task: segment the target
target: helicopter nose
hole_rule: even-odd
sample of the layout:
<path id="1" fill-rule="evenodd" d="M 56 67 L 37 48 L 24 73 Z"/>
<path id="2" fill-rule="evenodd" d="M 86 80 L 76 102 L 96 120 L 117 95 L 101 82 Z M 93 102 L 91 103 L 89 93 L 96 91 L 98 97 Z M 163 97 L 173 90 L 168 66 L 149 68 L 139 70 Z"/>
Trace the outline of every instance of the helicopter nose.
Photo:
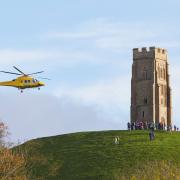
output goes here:
<path id="1" fill-rule="evenodd" d="M 45 84 L 41 82 L 39 82 L 40 87 L 41 86 L 45 86 Z"/>

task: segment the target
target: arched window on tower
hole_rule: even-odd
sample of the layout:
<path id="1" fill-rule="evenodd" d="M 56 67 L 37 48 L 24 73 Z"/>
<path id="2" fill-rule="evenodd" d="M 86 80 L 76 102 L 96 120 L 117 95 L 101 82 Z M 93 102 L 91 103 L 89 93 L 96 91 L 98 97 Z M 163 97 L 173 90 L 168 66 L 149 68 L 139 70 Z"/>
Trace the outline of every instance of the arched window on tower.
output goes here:
<path id="1" fill-rule="evenodd" d="M 142 75 L 143 80 L 150 80 L 151 78 L 149 71 L 145 70 L 143 70 Z"/>
<path id="2" fill-rule="evenodd" d="M 159 80 L 160 78 L 160 69 L 159 65 L 157 70 L 158 76 Z"/>
<path id="3" fill-rule="evenodd" d="M 164 92 L 164 88 L 163 85 L 160 86 L 161 90 L 161 94 L 162 96 Z"/>
<path id="4" fill-rule="evenodd" d="M 163 69 L 163 75 L 164 81 L 166 78 L 166 72 L 164 67 Z"/>
<path id="5" fill-rule="evenodd" d="M 167 93 L 167 88 L 165 84 L 164 86 L 164 93 L 165 97 Z"/>
<path id="6" fill-rule="evenodd" d="M 161 105 L 163 105 L 163 101 L 164 102 L 162 97 L 161 100 Z"/>
<path id="7" fill-rule="evenodd" d="M 166 108 L 167 104 L 167 99 L 165 95 L 164 100 L 164 105 Z"/>
<path id="8" fill-rule="evenodd" d="M 162 79 L 164 79 L 164 68 L 162 68 Z"/>
<path id="9" fill-rule="evenodd" d="M 145 70 L 144 69 L 142 74 L 143 76 L 143 80 L 147 80 L 147 71 Z"/>
<path id="10" fill-rule="evenodd" d="M 147 97 L 145 97 L 144 100 L 144 104 L 147 104 L 148 102 Z"/>
<path id="11" fill-rule="evenodd" d="M 145 115 L 144 111 L 143 110 L 142 115 L 143 119 Z"/>
<path id="12" fill-rule="evenodd" d="M 163 71 L 161 67 L 160 70 L 160 78 L 163 78 Z"/>
<path id="13" fill-rule="evenodd" d="M 148 80 L 148 73 L 149 72 L 145 71 L 145 80 Z"/>

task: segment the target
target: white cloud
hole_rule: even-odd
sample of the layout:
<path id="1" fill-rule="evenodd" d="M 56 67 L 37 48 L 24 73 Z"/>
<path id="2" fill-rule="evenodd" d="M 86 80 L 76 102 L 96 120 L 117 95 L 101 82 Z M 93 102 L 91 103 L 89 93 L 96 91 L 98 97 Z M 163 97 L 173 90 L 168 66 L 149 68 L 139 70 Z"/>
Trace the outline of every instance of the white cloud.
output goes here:
<path id="1" fill-rule="evenodd" d="M 28 60 L 26 61 L 33 60 L 42 60 L 48 57 L 50 57 L 53 55 L 51 54 L 46 52 L 38 51 L 19 50 L 11 49 L 0 49 L 0 59 L 1 59 L 0 63 L 8 63 L 6 62 L 13 63 L 19 61 L 23 61 Z"/>
<path id="2" fill-rule="evenodd" d="M 62 87 L 54 91 L 54 95 L 60 97 L 60 98 L 64 97 L 68 97 L 72 99 L 73 99 L 73 101 L 78 103 L 80 102 L 87 105 L 94 106 L 98 109 L 100 113 L 99 116 L 108 121 L 111 122 L 119 123 L 119 128 L 123 130 L 126 126 L 126 124 L 129 120 L 130 100 L 130 77 L 126 76 L 123 76 L 112 80 L 102 81 L 97 82 L 91 85 L 84 86 L 78 87 Z"/>
<path id="3" fill-rule="evenodd" d="M 104 117 L 100 115 L 103 113 L 99 111 L 96 106 L 88 105 L 79 102 L 75 102 L 69 97 L 64 97 L 58 98 L 47 94 L 45 95 L 38 95 L 28 94 L 27 92 L 23 94 L 1 94 L 0 96 L 2 105 L 0 117 L 8 126 L 11 133 L 11 139 L 14 141 L 28 139 L 56 135 L 81 131 L 103 130 L 108 129 L 116 129 L 123 126 L 121 121 L 117 122 L 109 121 Z"/>
<path id="4" fill-rule="evenodd" d="M 99 81 L 101 82 L 95 82 L 94 84 L 81 87 L 70 87 L 62 88 L 62 87 L 54 91 L 54 94 L 59 97 L 61 97 L 65 96 L 70 97 L 73 99 L 79 100 L 85 103 L 96 104 L 97 104 L 101 106 L 109 106 L 113 104 L 115 105 L 122 106 L 122 104 L 129 104 L 129 100 L 131 99 L 126 97 L 130 97 L 130 77 L 128 76 L 123 77 L 123 76 L 118 78 L 106 81 L 104 80 Z"/>
<path id="5" fill-rule="evenodd" d="M 0 49 L 0 64 L 4 64 L 23 63 L 33 62 L 37 63 L 39 61 L 45 62 L 45 61 L 50 63 L 52 62 L 68 64 L 72 63 L 89 62 L 96 62 L 95 57 L 93 57 L 93 55 L 89 53 L 80 51 L 54 51 L 43 49 L 45 50 L 27 50 L 9 49 Z"/>
<path id="6" fill-rule="evenodd" d="M 46 38 L 53 39 L 59 40 L 57 39 L 76 40 L 75 43 L 80 39 L 86 39 L 86 43 L 92 41 L 92 48 L 112 50 L 117 50 L 121 51 L 128 48 L 130 49 L 135 47 L 154 46 L 158 46 L 168 48 L 180 47 L 180 42 L 176 39 L 174 39 L 168 34 L 165 32 L 171 32 L 171 34 L 177 34 L 177 30 L 172 27 L 167 27 L 167 25 L 163 25 L 155 22 L 153 23 L 145 24 L 140 22 L 126 23 L 117 22 L 102 18 L 98 18 L 96 19 L 79 24 L 75 28 L 74 26 L 72 31 L 67 31 L 61 32 L 63 31 L 50 32 L 44 35 Z M 166 40 L 164 40 L 166 36 Z M 166 29 L 166 31 L 163 30 Z M 157 41 L 158 38 L 158 43 Z"/>
<path id="7" fill-rule="evenodd" d="M 55 39 L 62 39 L 66 41 L 60 42 L 64 48 L 59 50 L 46 49 L 35 49 L 37 50 L 29 49 L 25 50 L 21 49 L 0 49 L 0 64 L 16 63 L 23 62 L 37 62 L 39 61 L 44 62 L 44 61 L 60 63 L 64 64 L 69 65 L 85 62 L 96 63 L 104 63 L 105 61 L 113 61 L 113 59 L 107 60 L 106 55 L 111 55 L 106 50 L 122 52 L 129 50 L 135 47 L 152 46 L 158 46 L 168 48 L 180 47 L 180 42 L 176 39 L 171 38 L 171 40 L 164 41 L 164 27 L 157 24 L 153 24 L 145 26 L 144 23 L 136 23 L 138 22 L 130 23 L 122 23 L 100 18 L 91 21 L 87 21 L 72 28 L 74 30 L 70 31 L 58 32 L 59 31 L 50 32 L 43 35 L 46 38 L 54 40 Z M 171 29 L 171 33 L 177 30 Z M 84 41 L 77 41 L 80 39 L 84 39 Z M 66 40 L 72 40 L 70 42 Z M 100 54 L 103 52 L 105 54 Z"/>

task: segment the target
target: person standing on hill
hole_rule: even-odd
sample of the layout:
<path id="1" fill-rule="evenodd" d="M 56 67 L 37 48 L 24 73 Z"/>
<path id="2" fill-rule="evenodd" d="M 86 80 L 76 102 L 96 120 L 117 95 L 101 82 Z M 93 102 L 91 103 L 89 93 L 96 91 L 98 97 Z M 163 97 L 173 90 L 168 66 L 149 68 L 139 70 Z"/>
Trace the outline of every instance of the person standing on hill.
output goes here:
<path id="1" fill-rule="evenodd" d="M 151 141 L 155 139 L 155 137 L 154 130 L 152 128 L 149 133 L 150 142 Z"/>
<path id="2" fill-rule="evenodd" d="M 127 125 L 129 132 L 131 129 L 131 125 L 129 121 L 127 124 Z"/>
<path id="3" fill-rule="evenodd" d="M 119 144 L 119 136 L 116 136 L 114 139 L 114 143 L 117 144 Z"/>

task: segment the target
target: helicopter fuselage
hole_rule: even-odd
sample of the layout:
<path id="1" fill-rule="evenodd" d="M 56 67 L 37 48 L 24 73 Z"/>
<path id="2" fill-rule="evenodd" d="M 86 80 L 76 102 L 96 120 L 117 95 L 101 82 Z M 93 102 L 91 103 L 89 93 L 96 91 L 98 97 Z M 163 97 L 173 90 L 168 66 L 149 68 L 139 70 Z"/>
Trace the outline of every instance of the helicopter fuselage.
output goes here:
<path id="1" fill-rule="evenodd" d="M 44 86 L 46 85 L 42 82 L 38 81 L 38 80 L 33 78 L 33 77 L 26 75 L 22 75 L 24 76 L 21 76 L 17 78 L 12 80 L 13 81 L 8 81 L 0 82 L 0 86 L 9 86 L 14 87 L 19 89 L 34 88 L 38 88 L 42 86 Z"/>

